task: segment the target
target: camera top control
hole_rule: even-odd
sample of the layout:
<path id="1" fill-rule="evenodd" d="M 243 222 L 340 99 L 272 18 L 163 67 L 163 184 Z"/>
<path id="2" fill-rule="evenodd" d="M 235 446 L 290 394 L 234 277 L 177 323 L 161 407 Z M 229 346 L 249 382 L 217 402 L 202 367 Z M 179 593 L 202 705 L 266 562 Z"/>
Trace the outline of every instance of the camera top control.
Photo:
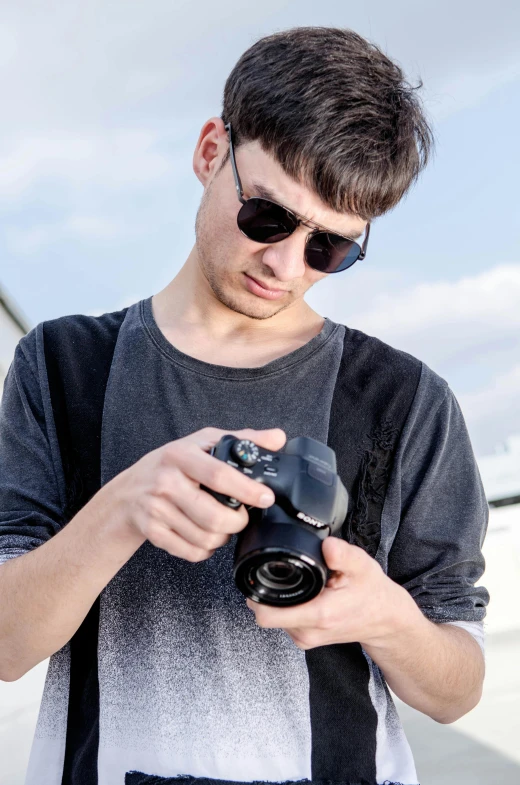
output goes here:
<path id="1" fill-rule="evenodd" d="M 255 464 L 259 458 L 259 449 L 255 443 L 246 439 L 233 442 L 230 449 L 230 454 L 240 465 L 249 467 Z"/>
<path id="2" fill-rule="evenodd" d="M 250 478 L 267 485 L 275 492 L 277 510 L 283 509 L 291 521 L 303 522 L 316 531 L 322 530 L 324 535 L 338 530 L 346 515 L 349 496 L 336 473 L 335 455 L 328 446 L 308 437 L 297 437 L 290 440 L 281 451 L 268 451 L 248 439 L 239 439 L 227 433 L 211 450 L 210 454 L 232 466 Z M 219 501 L 236 510 L 241 504 L 238 499 L 204 488 Z"/>

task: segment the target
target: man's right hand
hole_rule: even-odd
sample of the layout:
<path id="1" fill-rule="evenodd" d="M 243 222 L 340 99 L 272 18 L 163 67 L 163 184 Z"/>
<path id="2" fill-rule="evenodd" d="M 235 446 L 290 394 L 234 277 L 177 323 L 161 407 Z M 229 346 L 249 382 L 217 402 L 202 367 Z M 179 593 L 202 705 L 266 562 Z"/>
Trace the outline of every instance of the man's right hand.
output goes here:
<path id="1" fill-rule="evenodd" d="M 49 540 L 27 552 L 0 565 L 0 596 L 10 600 L 0 604 L 0 680 L 14 681 L 40 662 L 62 648 L 72 637 L 103 590 L 146 540 L 173 555 L 195 563 L 207 559 L 235 533 L 246 527 L 249 516 L 244 506 L 234 510 L 217 501 L 201 485 L 256 507 L 269 507 L 275 500 L 271 490 L 209 454 L 208 450 L 227 432 L 239 438 L 251 439 L 266 449 L 277 450 L 284 446 L 286 435 L 281 429 L 225 431 L 214 428 L 205 428 L 150 452 L 105 484 L 79 512 Z M 260 498 L 264 492 L 268 497 L 264 503 Z"/>
<path id="2" fill-rule="evenodd" d="M 242 439 L 249 439 L 268 450 L 280 450 L 286 442 L 286 435 L 282 429 L 226 431 L 211 427 L 207 427 L 150 452 L 103 487 L 99 493 L 114 493 L 117 500 L 118 516 L 128 534 L 135 536 L 139 545 L 148 538 L 151 543 L 173 555 L 195 563 L 206 560 L 234 534 L 244 529 L 248 522 L 248 514 L 243 504 L 266 509 L 276 501 L 272 490 L 263 484 L 249 478 L 222 461 L 210 455 L 208 451 L 227 433 Z M 237 510 L 230 509 L 201 489 L 201 485 L 241 501 L 243 505 Z"/>

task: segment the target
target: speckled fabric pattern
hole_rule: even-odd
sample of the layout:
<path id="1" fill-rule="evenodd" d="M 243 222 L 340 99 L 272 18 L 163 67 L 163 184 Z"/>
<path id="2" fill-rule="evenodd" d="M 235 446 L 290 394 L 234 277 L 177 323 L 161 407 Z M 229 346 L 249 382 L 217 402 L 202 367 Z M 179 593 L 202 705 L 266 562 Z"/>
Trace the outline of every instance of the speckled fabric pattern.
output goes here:
<path id="1" fill-rule="evenodd" d="M 233 555 L 236 537 L 232 538 L 207 561 L 195 564 L 173 557 L 146 543 L 113 579 L 101 597 L 99 644 L 100 721 L 99 782 L 110 784 L 122 775 L 123 758 L 114 754 L 115 750 L 136 749 L 136 761 L 164 761 L 162 769 L 139 766 L 141 770 L 164 774 L 175 765 L 179 773 L 247 781 L 255 773 L 270 781 L 311 778 L 311 730 L 308 677 L 305 656 L 284 631 L 259 629 L 233 579 Z M 328 415 L 342 349 L 343 327 L 327 321 L 322 333 L 301 349 L 262 368 L 247 369 L 212 366 L 176 351 L 158 330 L 148 301 L 130 313 L 121 330 L 106 393 L 103 429 L 102 476 L 103 483 L 159 445 L 211 424 L 231 431 L 241 427 L 266 428 L 283 421 L 289 438 L 306 435 L 327 441 Z M 127 373 L 130 353 L 151 357 L 153 362 L 135 364 L 132 374 Z M 329 372 L 319 385 L 310 382 L 325 364 Z"/>
<path id="2" fill-rule="evenodd" d="M 172 782 L 190 785 L 302 782 L 306 785 L 418 785 L 413 758 L 382 673 L 357 644 L 316 649 L 307 657 L 282 630 L 259 629 L 232 579 L 234 538 L 205 562 L 191 564 L 145 543 L 100 594 L 97 657 L 99 681 L 99 741 L 96 785 L 148 785 Z M 446 382 L 422 363 L 416 391 L 401 433 L 390 423 L 369 431 L 360 458 L 358 493 L 349 526 L 392 578 L 405 586 L 432 621 L 481 622 L 488 596 L 484 587 L 474 587 L 483 570 L 481 547 L 487 521 L 487 504 L 460 408 Z M 130 307 L 120 329 L 105 397 L 101 454 L 103 484 L 155 448 L 210 424 L 225 429 L 283 427 L 289 437 L 307 435 L 326 443 L 337 376 L 345 356 L 360 394 L 344 418 L 360 418 L 367 381 L 356 363 L 356 345 L 375 346 L 377 340 L 326 319 L 322 332 L 299 349 L 260 368 L 235 368 L 207 364 L 176 350 L 158 330 L 149 298 Z M 65 489 L 49 397 L 40 331 L 37 327 L 21 341 L 7 377 L 0 415 L 0 562 L 17 557 L 50 539 L 64 523 Z M 70 657 L 67 646 L 52 656 L 25 785 L 50 785 L 61 785 L 65 750 Z M 322 775 L 316 777 L 316 717 L 337 698 L 340 686 L 358 683 L 357 722 L 342 739 L 341 772 L 329 779 L 325 752 Z M 326 663 L 311 686 L 309 661 Z M 380 519 L 374 518 L 375 503 L 385 501 Z M 362 753 L 352 765 L 354 748 Z M 358 728 L 371 729 L 365 737 Z"/>

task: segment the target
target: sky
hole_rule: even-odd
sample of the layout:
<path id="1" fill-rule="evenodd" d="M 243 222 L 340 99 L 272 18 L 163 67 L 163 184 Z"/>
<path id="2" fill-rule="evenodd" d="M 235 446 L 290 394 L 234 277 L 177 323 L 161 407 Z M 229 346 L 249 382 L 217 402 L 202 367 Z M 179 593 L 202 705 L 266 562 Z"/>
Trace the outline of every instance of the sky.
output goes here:
<path id="1" fill-rule="evenodd" d="M 396 208 L 373 222 L 367 257 L 350 270 L 320 282 L 306 296 L 310 305 L 323 315 L 376 337 L 421 359 L 447 381 L 461 404 L 477 457 L 489 453 L 520 429 L 520 222 L 518 130 L 520 123 L 520 5 L 516 0 L 437 2 L 371 2 L 268 0 L 250 7 L 237 0 L 208 3 L 121 0 L 59 3 L 23 0 L 2 9 L 0 28 L 0 93 L 2 97 L 2 123 L 0 127 L 0 285 L 20 308 L 30 326 L 69 313 L 99 314 L 116 310 L 159 291 L 178 272 L 193 245 L 195 216 L 203 190 L 191 167 L 193 149 L 205 119 L 220 114 L 224 80 L 242 52 L 261 36 L 290 27 L 308 25 L 349 27 L 370 40 L 401 65 L 410 83 L 422 79 L 420 94 L 436 137 L 436 154 L 418 182 Z"/>

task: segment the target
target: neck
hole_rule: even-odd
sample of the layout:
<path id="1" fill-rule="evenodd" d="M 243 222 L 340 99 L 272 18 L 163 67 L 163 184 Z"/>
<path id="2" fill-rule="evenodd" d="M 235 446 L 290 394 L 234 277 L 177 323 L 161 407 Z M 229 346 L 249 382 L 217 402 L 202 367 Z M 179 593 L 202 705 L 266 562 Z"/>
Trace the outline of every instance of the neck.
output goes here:
<path id="1" fill-rule="evenodd" d="M 161 330 L 167 335 L 189 335 L 196 340 L 210 340 L 214 343 L 234 343 L 265 344 L 284 336 L 289 341 L 302 336 L 308 340 L 322 330 L 324 319 L 307 305 L 302 297 L 269 318 L 253 318 L 230 308 L 220 301 L 212 289 L 198 262 L 195 246 L 178 274 L 166 287 L 153 297 L 154 316 Z"/>

